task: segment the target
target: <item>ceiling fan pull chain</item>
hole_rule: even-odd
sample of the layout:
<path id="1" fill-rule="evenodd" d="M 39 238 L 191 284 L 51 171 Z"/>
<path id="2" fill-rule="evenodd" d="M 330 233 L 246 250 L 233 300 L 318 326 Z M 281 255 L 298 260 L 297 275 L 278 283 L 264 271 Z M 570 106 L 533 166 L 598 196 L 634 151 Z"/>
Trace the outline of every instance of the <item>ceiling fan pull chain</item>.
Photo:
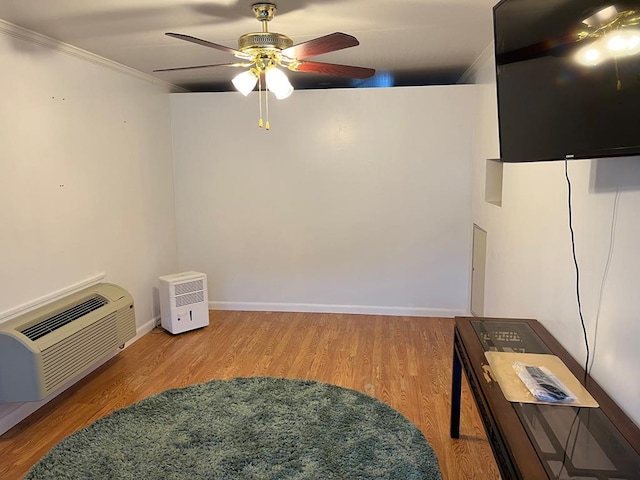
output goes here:
<path id="1" fill-rule="evenodd" d="M 266 130 L 270 130 L 269 116 L 269 92 L 268 85 L 266 85 L 265 88 L 265 95 L 266 115 L 266 123 L 265 128 Z"/>
<path id="2" fill-rule="evenodd" d="M 258 77 L 259 97 L 259 110 L 260 114 L 259 123 L 259 127 L 261 128 L 263 127 L 262 110 L 262 76 L 259 72 Z"/>

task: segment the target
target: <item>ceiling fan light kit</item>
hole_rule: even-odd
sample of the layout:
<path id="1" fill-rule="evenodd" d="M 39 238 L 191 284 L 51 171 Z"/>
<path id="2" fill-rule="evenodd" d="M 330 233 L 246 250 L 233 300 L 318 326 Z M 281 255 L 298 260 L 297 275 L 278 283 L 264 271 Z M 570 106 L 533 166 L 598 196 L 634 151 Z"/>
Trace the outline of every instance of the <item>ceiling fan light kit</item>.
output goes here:
<path id="1" fill-rule="evenodd" d="M 274 3 L 256 3 L 251 7 L 256 19 L 262 23 L 262 31 L 247 33 L 239 37 L 237 50 L 184 34 L 168 33 L 166 35 L 232 54 L 244 62 L 237 63 L 205 65 L 154 70 L 155 72 L 185 70 L 223 66 L 228 67 L 248 67 L 248 69 L 233 78 L 232 83 L 239 92 L 246 96 L 258 85 L 260 108 L 259 127 L 265 126 L 269 130 L 268 111 L 268 92 L 272 91 L 278 100 L 289 97 L 294 89 L 284 72 L 279 67 L 296 72 L 312 73 L 362 79 L 376 74 L 374 69 L 352 66 L 309 61 L 303 59 L 359 45 L 358 40 L 353 36 L 338 32 L 295 45 L 287 35 L 268 31 L 268 22 L 274 18 L 277 8 Z M 267 114 L 266 125 L 262 119 L 262 80 L 265 80 L 265 106 Z"/>

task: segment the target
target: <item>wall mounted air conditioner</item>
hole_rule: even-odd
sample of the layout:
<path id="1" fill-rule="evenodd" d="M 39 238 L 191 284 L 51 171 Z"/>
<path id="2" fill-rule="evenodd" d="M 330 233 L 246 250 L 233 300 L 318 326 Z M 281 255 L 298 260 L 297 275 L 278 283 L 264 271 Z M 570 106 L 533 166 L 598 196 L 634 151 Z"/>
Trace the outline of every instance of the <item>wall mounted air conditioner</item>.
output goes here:
<path id="1" fill-rule="evenodd" d="M 181 273 L 163 276 L 159 278 L 159 287 L 161 315 L 161 324 L 164 329 L 174 334 L 180 333 L 209 325 L 208 296 L 206 274 L 190 271 Z"/>
<path id="2" fill-rule="evenodd" d="M 136 326 L 133 299 L 123 288 L 112 284 L 100 283 L 60 299 L 0 324 L 0 402 L 24 402 L 41 400 L 136 336 Z"/>

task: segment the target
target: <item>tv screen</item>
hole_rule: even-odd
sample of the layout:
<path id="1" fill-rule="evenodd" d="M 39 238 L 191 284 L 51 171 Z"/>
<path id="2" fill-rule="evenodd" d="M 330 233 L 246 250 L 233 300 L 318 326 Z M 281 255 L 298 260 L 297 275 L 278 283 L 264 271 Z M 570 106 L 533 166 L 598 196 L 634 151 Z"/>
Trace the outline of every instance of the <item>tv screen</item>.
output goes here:
<path id="1" fill-rule="evenodd" d="M 502 0 L 493 8 L 501 160 L 511 162 L 608 157 L 624 155 L 640 155 L 640 0 L 603 1 L 599 0 Z"/>

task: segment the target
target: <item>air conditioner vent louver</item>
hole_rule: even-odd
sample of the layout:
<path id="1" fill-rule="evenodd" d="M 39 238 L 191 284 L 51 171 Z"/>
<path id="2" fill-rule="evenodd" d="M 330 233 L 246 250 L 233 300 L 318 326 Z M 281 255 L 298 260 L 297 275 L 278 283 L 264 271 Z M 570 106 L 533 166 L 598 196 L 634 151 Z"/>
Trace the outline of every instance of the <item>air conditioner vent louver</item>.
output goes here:
<path id="1" fill-rule="evenodd" d="M 101 320 L 46 349 L 42 353 L 45 388 L 51 391 L 62 385 L 67 379 L 77 374 L 109 352 L 117 342 L 117 317 L 115 311 Z"/>
<path id="2" fill-rule="evenodd" d="M 19 331 L 33 341 L 34 341 L 70 323 L 91 312 L 108 304 L 108 300 L 100 295 L 96 294 L 90 298 L 59 313 L 43 320 L 25 329 Z"/>

